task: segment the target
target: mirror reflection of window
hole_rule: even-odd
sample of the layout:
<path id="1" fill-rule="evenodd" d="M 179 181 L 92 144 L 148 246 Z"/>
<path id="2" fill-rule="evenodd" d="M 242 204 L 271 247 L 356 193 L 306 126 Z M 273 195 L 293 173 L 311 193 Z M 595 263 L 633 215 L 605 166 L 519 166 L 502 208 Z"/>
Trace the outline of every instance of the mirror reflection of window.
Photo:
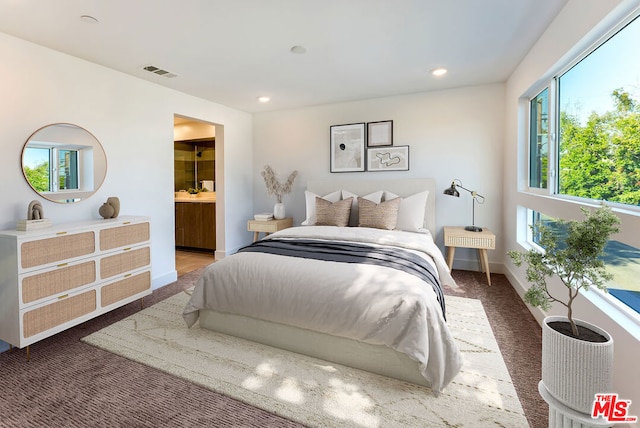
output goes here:
<path id="1" fill-rule="evenodd" d="M 46 148 L 32 147 L 27 147 L 24 151 L 23 168 L 27 179 L 34 189 L 39 192 L 47 192 L 51 191 L 50 184 L 51 171 L 50 170 L 50 150 Z"/>
<path id="2" fill-rule="evenodd" d="M 78 151 L 74 150 L 67 150 L 63 149 L 58 151 L 58 172 L 57 176 L 59 183 L 58 190 L 75 190 L 79 189 L 78 178 Z"/>
<path id="3" fill-rule="evenodd" d="M 24 170 L 27 179 L 34 189 L 40 192 L 53 192 L 67 190 L 77 190 L 81 189 L 81 182 L 79 174 L 81 159 L 79 155 L 80 150 L 68 149 L 64 149 L 53 147 L 40 147 L 35 146 L 29 146 L 25 149 Z M 92 187 L 92 183 L 84 183 L 90 186 L 85 186 L 90 191 Z M 91 148 L 84 148 L 83 150 L 91 150 Z"/>

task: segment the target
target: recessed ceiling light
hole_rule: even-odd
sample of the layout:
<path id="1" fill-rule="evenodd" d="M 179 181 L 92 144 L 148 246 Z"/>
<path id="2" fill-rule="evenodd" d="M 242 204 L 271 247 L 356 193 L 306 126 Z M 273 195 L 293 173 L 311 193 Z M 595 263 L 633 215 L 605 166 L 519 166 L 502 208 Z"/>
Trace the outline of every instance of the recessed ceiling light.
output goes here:
<path id="1" fill-rule="evenodd" d="M 431 74 L 436 77 L 440 77 L 445 75 L 446 74 L 448 70 L 446 68 L 440 67 L 432 70 L 431 69 Z"/>
<path id="2" fill-rule="evenodd" d="M 266 96 L 260 96 L 257 98 L 259 102 L 264 103 L 266 103 L 270 101 L 270 97 Z"/>
<path id="3" fill-rule="evenodd" d="M 297 54 L 303 54 L 307 52 L 307 50 L 305 47 L 298 45 L 296 45 L 292 47 L 291 46 L 290 50 L 292 53 Z"/>
<path id="4" fill-rule="evenodd" d="M 88 15 L 83 15 L 79 18 L 83 21 L 82 22 L 89 24 L 95 24 L 99 22 L 98 19 L 92 16 Z"/>

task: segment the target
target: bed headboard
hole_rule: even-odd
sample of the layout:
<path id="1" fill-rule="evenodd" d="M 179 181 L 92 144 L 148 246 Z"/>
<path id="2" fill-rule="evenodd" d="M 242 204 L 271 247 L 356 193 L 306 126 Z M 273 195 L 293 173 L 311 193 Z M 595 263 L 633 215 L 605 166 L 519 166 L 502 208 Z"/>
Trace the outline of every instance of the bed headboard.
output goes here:
<path id="1" fill-rule="evenodd" d="M 428 178 L 417 178 L 419 179 L 365 180 L 311 180 L 307 182 L 307 190 L 320 195 L 325 195 L 337 190 L 347 190 L 359 195 L 363 195 L 380 190 L 385 190 L 396 194 L 402 197 L 406 197 L 425 190 L 429 190 L 429 194 L 425 211 L 425 227 L 431 231 L 432 236 L 436 236 L 435 206 L 436 194 L 435 180 Z"/>

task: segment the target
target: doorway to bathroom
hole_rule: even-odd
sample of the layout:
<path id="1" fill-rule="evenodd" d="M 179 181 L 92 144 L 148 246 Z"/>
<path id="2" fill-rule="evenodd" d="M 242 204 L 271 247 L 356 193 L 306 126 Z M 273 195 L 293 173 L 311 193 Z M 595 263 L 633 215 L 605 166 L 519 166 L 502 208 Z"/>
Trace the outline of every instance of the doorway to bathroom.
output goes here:
<path id="1" fill-rule="evenodd" d="M 174 116 L 174 186 L 176 269 L 179 276 L 213 262 L 216 248 L 216 195 L 215 180 L 216 158 L 215 135 L 216 125 L 190 118 Z"/>

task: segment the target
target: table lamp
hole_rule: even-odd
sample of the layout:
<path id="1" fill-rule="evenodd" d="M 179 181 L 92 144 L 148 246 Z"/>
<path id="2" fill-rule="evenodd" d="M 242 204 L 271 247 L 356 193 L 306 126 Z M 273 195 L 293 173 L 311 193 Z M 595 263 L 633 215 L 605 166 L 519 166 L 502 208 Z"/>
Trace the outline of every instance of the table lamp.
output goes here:
<path id="1" fill-rule="evenodd" d="M 469 231 L 478 232 L 482 232 L 483 229 L 481 227 L 475 226 L 475 203 L 481 204 L 484 203 L 485 198 L 481 195 L 474 191 L 468 189 L 462 186 L 462 182 L 458 179 L 454 179 L 452 182 L 450 187 L 445 189 L 443 193 L 446 195 L 458 197 L 461 196 L 457 188 L 463 189 L 471 194 L 473 200 L 472 207 L 472 226 L 466 226 L 465 230 Z"/>

